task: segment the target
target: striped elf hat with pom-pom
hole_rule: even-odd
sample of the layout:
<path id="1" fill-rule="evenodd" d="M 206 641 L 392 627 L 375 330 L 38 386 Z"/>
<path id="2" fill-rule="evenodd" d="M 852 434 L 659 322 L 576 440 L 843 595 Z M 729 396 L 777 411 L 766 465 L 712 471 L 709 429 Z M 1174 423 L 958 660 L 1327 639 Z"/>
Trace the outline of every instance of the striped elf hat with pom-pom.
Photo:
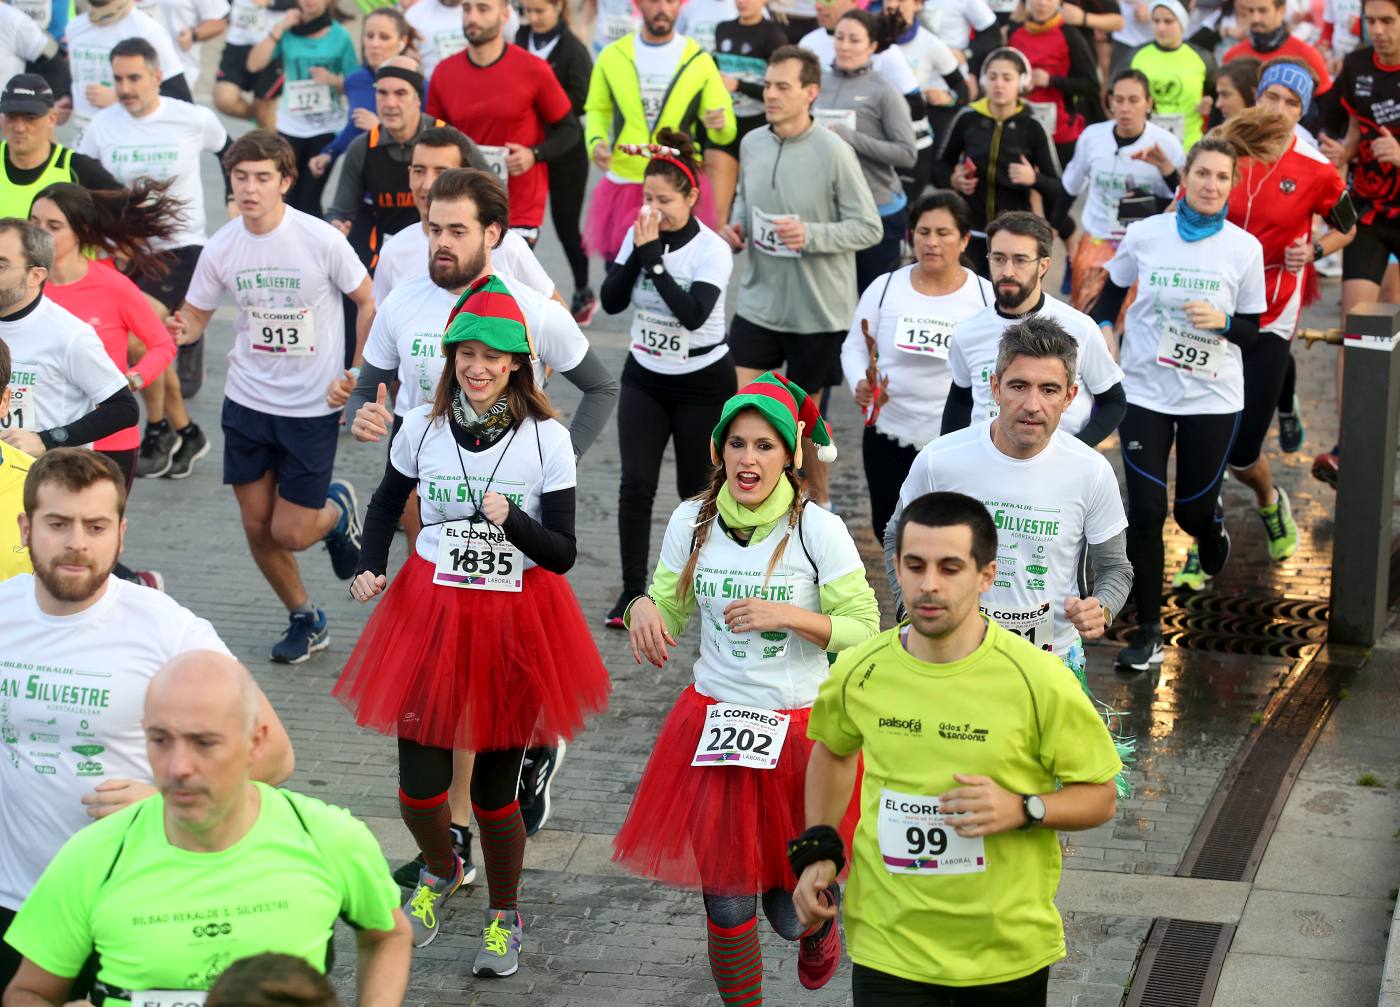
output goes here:
<path id="1" fill-rule="evenodd" d="M 837 459 L 837 450 L 832 440 L 830 429 L 818 410 L 816 403 L 799 385 L 783 376 L 770 371 L 766 372 L 744 387 L 724 404 L 719 422 L 712 433 L 711 452 L 714 463 L 719 464 L 725 435 L 734 417 L 744 409 L 755 408 L 771 424 L 793 453 L 795 466 L 801 467 L 801 439 L 805 434 L 818 446 L 817 455 L 820 461 L 830 463 Z"/>
<path id="2" fill-rule="evenodd" d="M 488 274 L 472 283 L 460 297 L 449 315 L 442 342 L 444 356 L 451 344 L 468 341 L 479 341 L 501 352 L 526 353 L 534 360 L 536 354 L 525 318 L 516 299 L 502 280 L 494 274 Z"/>

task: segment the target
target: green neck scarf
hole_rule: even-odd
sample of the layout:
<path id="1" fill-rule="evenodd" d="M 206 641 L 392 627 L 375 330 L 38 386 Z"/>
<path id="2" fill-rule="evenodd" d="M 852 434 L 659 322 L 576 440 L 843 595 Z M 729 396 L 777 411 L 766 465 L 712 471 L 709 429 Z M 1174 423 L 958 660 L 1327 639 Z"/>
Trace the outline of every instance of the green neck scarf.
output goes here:
<path id="1" fill-rule="evenodd" d="M 478 416 L 466 399 L 465 395 L 459 388 L 451 401 L 454 421 L 468 434 L 488 444 L 493 443 L 512 426 L 514 421 L 509 409 L 508 398 L 504 393 L 487 412 Z"/>
<path id="2" fill-rule="evenodd" d="M 780 480 L 768 497 L 757 508 L 751 509 L 737 502 L 732 495 L 727 482 L 722 486 L 717 499 L 717 510 L 729 529 L 749 537 L 751 541 L 764 536 L 755 536 L 755 531 L 773 525 L 787 515 L 795 500 L 795 492 L 790 481 L 785 477 Z"/>

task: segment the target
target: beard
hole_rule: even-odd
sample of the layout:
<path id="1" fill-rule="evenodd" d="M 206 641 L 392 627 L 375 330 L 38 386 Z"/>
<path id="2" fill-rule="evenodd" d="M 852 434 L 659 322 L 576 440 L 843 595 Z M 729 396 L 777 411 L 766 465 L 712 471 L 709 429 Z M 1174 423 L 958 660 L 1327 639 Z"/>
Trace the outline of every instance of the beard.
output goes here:
<path id="1" fill-rule="evenodd" d="M 671 31 L 674 25 L 674 20 L 664 13 L 655 15 L 650 21 L 646 22 L 647 29 L 651 34 L 659 36 L 667 33 Z"/>
<path id="2" fill-rule="evenodd" d="M 501 24 L 488 27 L 484 26 L 471 29 L 464 29 L 464 34 L 472 44 L 481 44 L 490 42 L 498 37 L 501 31 Z"/>
<path id="3" fill-rule="evenodd" d="M 1031 295 L 1033 287 L 1030 283 L 1026 283 L 1010 278 L 1004 278 L 996 281 L 994 289 L 994 295 L 996 306 L 1004 311 L 1011 311 L 1021 306 Z M 1004 288 L 1003 284 L 1015 283 L 1014 288 Z"/>
<path id="4" fill-rule="evenodd" d="M 61 553 L 46 563 L 30 551 L 34 575 L 47 593 L 57 600 L 66 603 L 80 603 L 92 598 L 105 583 L 115 567 L 117 561 L 115 555 L 105 568 L 95 559 L 84 562 L 71 554 Z M 80 562 L 88 568 L 88 573 L 75 575 L 58 573 L 58 567 L 62 565 L 78 565 Z"/>
<path id="5" fill-rule="evenodd" d="M 451 265 L 441 263 L 435 255 L 430 262 L 429 274 L 434 283 L 442 289 L 449 290 L 459 289 L 468 285 L 484 271 L 486 263 L 486 251 L 484 235 L 481 243 L 472 255 L 464 261 L 456 258 Z"/>
<path id="6" fill-rule="evenodd" d="M 4 313 L 20 304 L 27 297 L 27 282 L 22 276 L 14 287 L 0 287 L 0 313 Z"/>

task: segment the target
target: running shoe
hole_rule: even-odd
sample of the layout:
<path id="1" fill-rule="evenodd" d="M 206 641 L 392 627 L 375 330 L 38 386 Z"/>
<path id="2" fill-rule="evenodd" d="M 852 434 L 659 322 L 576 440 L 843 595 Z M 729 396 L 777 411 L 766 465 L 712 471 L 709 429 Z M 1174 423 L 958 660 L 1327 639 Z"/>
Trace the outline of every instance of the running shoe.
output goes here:
<path id="1" fill-rule="evenodd" d="M 453 851 L 457 854 L 463 865 L 463 885 L 470 885 L 475 881 L 477 869 L 472 860 L 471 853 L 473 836 L 469 828 L 452 825 L 451 830 Z M 393 872 L 393 878 L 401 887 L 411 889 L 417 886 L 421 871 L 427 867 L 421 851 L 416 857 Z"/>
<path id="2" fill-rule="evenodd" d="M 802 986 L 810 990 L 820 989 L 830 980 L 839 966 L 841 954 L 841 944 L 839 926 L 839 917 L 832 919 L 815 934 L 800 939 L 797 963 L 798 978 Z M 831 890 L 821 892 L 821 899 L 828 905 L 839 907 L 839 899 Z"/>
<path id="3" fill-rule="evenodd" d="M 1160 665 L 1164 659 L 1163 637 L 1159 627 L 1155 626 L 1148 627 L 1144 626 L 1135 631 L 1127 646 L 1120 651 L 1115 659 L 1115 667 L 1120 670 L 1147 671 L 1154 665 Z"/>
<path id="4" fill-rule="evenodd" d="M 1285 453 L 1295 453 L 1300 450 L 1305 438 L 1305 430 L 1301 415 L 1300 402 L 1296 394 L 1293 398 L 1290 412 L 1278 411 L 1278 437 L 1281 450 Z"/>
<path id="5" fill-rule="evenodd" d="M 182 445 L 181 436 L 171 428 L 169 422 L 164 420 L 154 424 L 147 424 L 139 449 L 135 472 L 137 478 L 156 478 L 164 476 L 171 469 L 173 456 Z"/>
<path id="6" fill-rule="evenodd" d="M 143 586 L 163 593 L 165 588 L 165 583 L 163 577 L 158 571 L 150 570 L 144 571 L 132 571 L 137 582 Z"/>
<path id="7" fill-rule="evenodd" d="M 486 923 L 483 932 L 483 946 L 476 956 L 472 969 L 473 975 L 479 977 L 504 977 L 512 975 L 518 971 L 523 934 L 523 922 L 519 912 L 512 910 L 487 908 L 486 913 Z"/>
<path id="8" fill-rule="evenodd" d="M 358 501 L 353 487 L 348 481 L 338 480 L 331 483 L 328 492 L 328 500 L 339 509 L 340 515 L 334 527 L 324 540 L 325 547 L 330 555 L 334 573 L 341 581 L 354 578 L 360 559 L 362 528 L 358 514 Z"/>
<path id="9" fill-rule="evenodd" d="M 211 448 L 209 441 L 201 429 L 193 422 L 177 434 L 181 439 L 180 447 L 173 454 L 170 465 L 165 474 L 165 478 L 174 479 L 183 479 L 191 474 L 194 462 L 206 456 Z"/>
<path id="10" fill-rule="evenodd" d="M 617 601 L 605 618 L 605 628 L 626 630 L 624 618 L 631 601 L 643 592 L 639 591 L 634 591 L 624 588 Z"/>
<path id="11" fill-rule="evenodd" d="M 1219 531 L 1217 537 L 1198 540 L 1199 560 L 1201 570 L 1209 578 L 1220 572 L 1228 562 L 1231 546 L 1230 535 L 1222 520 L 1218 524 Z"/>
<path id="12" fill-rule="evenodd" d="M 1291 506 L 1288 496 L 1282 487 L 1277 487 L 1277 501 L 1272 505 L 1257 509 L 1265 528 L 1270 556 L 1276 562 L 1282 562 L 1293 555 L 1298 545 L 1298 530 L 1291 512 Z"/>
<path id="13" fill-rule="evenodd" d="M 299 664 L 308 660 L 312 653 L 327 649 L 330 642 L 327 617 L 324 611 L 318 608 L 313 612 L 290 612 L 288 629 L 282 638 L 272 649 L 271 660 L 276 663 Z"/>
<path id="14" fill-rule="evenodd" d="M 1194 542 L 1189 550 L 1183 567 L 1173 576 L 1172 583 L 1173 589 L 1186 590 L 1193 592 L 1199 592 L 1205 589 L 1210 578 L 1202 571 L 1198 547 Z"/>
<path id="15" fill-rule="evenodd" d="M 1320 454 L 1315 458 L 1312 467 L 1312 474 L 1314 478 L 1330 486 L 1335 490 L 1338 484 L 1340 459 L 1338 451 L 1334 450 Z"/>
<path id="16" fill-rule="evenodd" d="M 570 311 L 577 324 L 581 327 L 586 327 L 590 325 L 595 316 L 599 306 L 595 295 L 590 287 L 574 292 L 571 302 Z"/>
<path id="17" fill-rule="evenodd" d="M 527 749 L 522 767 L 519 789 L 519 800 L 526 837 L 530 837 L 538 833 L 548 819 L 552 810 L 551 799 L 552 781 L 562 764 L 567 748 L 565 741 L 561 737 L 556 748 L 540 747 Z"/>
<path id="18" fill-rule="evenodd" d="M 417 885 L 413 893 L 404 904 L 404 912 L 409 917 L 414 948 L 427 947 L 438 936 L 439 924 L 438 913 L 442 904 L 464 884 L 463 865 L 459 859 L 453 876 L 440 878 L 431 873 L 425 866 L 420 872 Z"/>

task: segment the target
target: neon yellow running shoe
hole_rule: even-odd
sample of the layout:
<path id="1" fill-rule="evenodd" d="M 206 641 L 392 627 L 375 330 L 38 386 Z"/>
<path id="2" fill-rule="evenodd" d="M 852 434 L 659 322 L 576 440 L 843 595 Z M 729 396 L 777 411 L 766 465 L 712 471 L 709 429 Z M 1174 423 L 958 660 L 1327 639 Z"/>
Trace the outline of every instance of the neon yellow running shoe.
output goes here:
<path id="1" fill-rule="evenodd" d="M 1257 508 L 1268 539 L 1268 546 L 1271 557 L 1275 562 L 1281 562 L 1292 556 L 1296 550 L 1299 540 L 1298 529 L 1291 513 L 1290 501 L 1285 491 L 1280 487 L 1277 487 L 1277 502 L 1270 506 Z"/>
<path id="2" fill-rule="evenodd" d="M 1198 546 L 1193 543 L 1188 552 L 1182 568 L 1172 577 L 1172 588 L 1194 592 L 1204 591 L 1210 579 L 1201 566 Z"/>
<path id="3" fill-rule="evenodd" d="M 412 930 L 414 947 L 421 948 L 428 946 L 437 937 L 439 924 L 438 915 L 441 905 L 462 886 L 464 878 L 462 859 L 457 858 L 454 874 L 450 877 L 438 877 L 431 873 L 426 866 L 420 871 L 418 885 L 404 905 L 404 912 L 409 918 Z"/>

